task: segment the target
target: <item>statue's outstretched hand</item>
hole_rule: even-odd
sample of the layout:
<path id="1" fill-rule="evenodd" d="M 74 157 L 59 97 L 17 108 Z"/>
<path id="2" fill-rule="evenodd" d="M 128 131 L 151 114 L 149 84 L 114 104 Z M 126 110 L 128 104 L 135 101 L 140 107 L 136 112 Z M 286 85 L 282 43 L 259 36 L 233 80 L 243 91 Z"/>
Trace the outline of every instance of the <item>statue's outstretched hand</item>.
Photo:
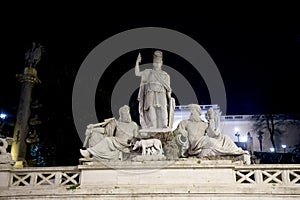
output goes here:
<path id="1" fill-rule="evenodd" d="M 139 52 L 136 62 L 137 64 L 141 63 L 141 58 L 142 60 L 141 54 Z"/>
<path id="2" fill-rule="evenodd" d="M 94 127 L 93 124 L 89 124 L 88 126 L 87 124 L 87 129 L 92 129 Z"/>

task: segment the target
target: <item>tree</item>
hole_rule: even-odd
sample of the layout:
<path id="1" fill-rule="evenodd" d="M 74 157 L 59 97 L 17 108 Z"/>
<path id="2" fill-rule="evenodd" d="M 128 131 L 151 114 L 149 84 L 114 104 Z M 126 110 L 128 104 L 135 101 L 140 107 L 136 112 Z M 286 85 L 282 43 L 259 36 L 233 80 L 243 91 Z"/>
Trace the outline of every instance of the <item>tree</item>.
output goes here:
<path id="1" fill-rule="evenodd" d="M 262 152 L 262 144 L 263 136 L 264 132 L 260 131 L 256 134 L 258 135 L 257 139 L 258 138 L 260 146 L 260 152 Z"/>
<path id="2" fill-rule="evenodd" d="M 274 149 L 275 153 L 276 151 L 276 139 L 275 135 L 280 135 L 284 132 L 278 127 L 283 126 L 292 125 L 300 125 L 300 117 L 299 115 L 279 114 L 264 114 L 260 115 L 256 115 L 256 122 L 254 125 L 253 130 L 258 133 L 262 133 L 262 130 L 267 130 L 270 136 L 270 140 Z"/>

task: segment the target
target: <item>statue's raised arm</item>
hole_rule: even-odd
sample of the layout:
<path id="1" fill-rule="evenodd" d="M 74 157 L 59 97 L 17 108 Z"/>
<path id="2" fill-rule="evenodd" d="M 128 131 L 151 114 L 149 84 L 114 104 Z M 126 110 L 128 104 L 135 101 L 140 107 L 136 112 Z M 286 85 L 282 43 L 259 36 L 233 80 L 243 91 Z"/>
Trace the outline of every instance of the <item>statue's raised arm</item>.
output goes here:
<path id="1" fill-rule="evenodd" d="M 219 136 L 221 131 L 219 125 L 220 127 L 220 112 L 218 111 L 214 111 L 213 108 L 209 108 L 207 111 L 206 116 L 206 118 L 208 122 L 208 127 L 206 131 L 208 136 L 211 137 L 217 137 Z"/>
<path id="2" fill-rule="evenodd" d="M 136 61 L 135 70 L 135 75 L 137 76 L 141 76 L 139 64 L 141 63 L 141 58 L 142 60 L 141 54 L 139 53 Z"/>

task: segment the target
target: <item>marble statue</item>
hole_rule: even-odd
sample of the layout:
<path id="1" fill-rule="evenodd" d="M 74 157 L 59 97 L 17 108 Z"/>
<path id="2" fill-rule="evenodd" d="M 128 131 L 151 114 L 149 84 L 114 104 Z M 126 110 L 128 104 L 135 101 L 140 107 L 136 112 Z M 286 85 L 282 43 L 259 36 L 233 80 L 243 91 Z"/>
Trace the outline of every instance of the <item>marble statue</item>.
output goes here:
<path id="1" fill-rule="evenodd" d="M 14 165 L 15 161 L 12 160 L 12 158 L 11 154 L 7 152 L 7 150 L 8 144 L 13 142 L 14 140 L 13 138 L 7 137 L 5 138 L 0 138 L 0 167 L 3 166 L 10 166 Z"/>
<path id="2" fill-rule="evenodd" d="M 205 136 L 205 132 L 208 126 L 207 122 L 203 121 L 201 118 L 201 109 L 199 105 L 195 104 L 190 104 L 188 106 L 191 113 L 189 119 L 185 120 L 183 120 L 178 124 L 177 128 L 173 131 L 176 135 L 176 139 L 178 143 L 179 147 L 179 151 L 180 157 L 186 157 L 190 156 L 197 155 L 202 151 L 205 141 L 206 143 Z"/>
<path id="3" fill-rule="evenodd" d="M 253 137 L 252 137 L 250 132 L 248 132 L 247 135 L 247 151 L 251 154 L 249 155 L 253 155 Z"/>
<path id="4" fill-rule="evenodd" d="M 209 149 L 205 151 L 201 152 L 201 157 L 207 156 L 228 155 L 249 155 L 249 152 L 244 150 L 236 145 L 230 137 L 221 133 L 219 120 L 220 116 L 211 108 L 209 108 L 206 114 L 206 118 L 208 121 L 208 127 L 206 131 L 207 137 L 209 137 L 209 139 L 205 147 Z"/>
<path id="5" fill-rule="evenodd" d="M 141 62 L 141 54 L 139 54 L 136 61 L 135 70 L 135 75 L 141 77 L 141 80 L 138 97 L 139 105 L 140 123 L 143 129 L 152 128 L 159 128 L 159 129 L 171 127 L 173 122 L 172 116 L 173 116 L 172 110 L 174 110 L 174 100 L 171 96 L 170 78 L 167 72 L 166 72 L 161 69 L 163 64 L 163 56 L 162 52 L 158 50 L 154 52 L 153 59 L 153 69 L 147 69 L 140 71 L 139 65 Z"/>
<path id="6" fill-rule="evenodd" d="M 25 63 L 27 67 L 31 67 L 35 68 L 37 64 L 38 64 L 41 59 L 42 54 L 44 51 L 44 49 L 42 45 L 38 44 L 37 44 L 34 42 L 33 41 L 32 48 L 26 51 L 25 56 Z"/>
<path id="7" fill-rule="evenodd" d="M 6 150 L 8 146 L 8 144 L 6 140 L 7 139 L 0 138 L 0 142 L 3 144 L 0 146 L 0 154 L 2 155 L 7 154 L 7 151 Z"/>
<path id="8" fill-rule="evenodd" d="M 85 140 L 83 144 L 83 147 L 90 147 L 94 146 L 104 138 L 106 133 L 112 131 L 110 130 L 111 124 L 116 119 L 114 118 L 108 118 L 110 119 L 105 119 L 104 122 L 99 123 L 95 124 L 89 124 L 85 132 L 85 136 L 86 136 Z"/>
<path id="9" fill-rule="evenodd" d="M 122 160 L 122 153 L 130 153 L 130 145 L 132 139 L 138 136 L 138 126 L 135 122 L 131 120 L 130 111 L 129 107 L 126 104 L 119 109 L 119 114 L 120 116 L 118 120 L 113 118 L 106 120 L 104 129 L 100 129 L 93 131 L 93 125 L 88 126 L 88 130 L 85 132 L 88 133 L 101 134 L 101 136 L 96 139 L 93 139 L 93 141 L 89 141 L 89 146 L 86 150 L 80 149 L 80 152 L 83 157 L 89 160 L 97 160 L 101 161 L 106 160 Z M 97 124 L 94 128 L 97 128 Z M 90 139 L 94 137 L 88 137 Z M 102 123 L 99 125 L 103 125 Z M 102 130 L 104 130 L 102 134 Z"/>
<path id="10" fill-rule="evenodd" d="M 209 108 L 206 114 L 207 123 L 200 118 L 201 114 L 201 109 L 199 105 L 195 104 L 190 104 L 189 107 L 191 114 L 189 119 L 181 121 L 178 125 L 174 132 L 176 135 L 177 141 L 180 146 L 180 157 L 196 156 L 199 158 L 219 156 L 228 155 L 246 155 L 245 159 L 244 161 L 248 164 L 250 164 L 250 157 L 248 157 L 249 153 L 236 146 L 236 145 L 227 135 L 221 134 L 219 119 L 220 118 L 219 114 L 215 112 L 212 108 Z"/>
<path id="11" fill-rule="evenodd" d="M 130 116 L 129 107 L 125 105 L 119 109 L 120 118 L 117 120 L 114 118 L 109 118 L 100 123 L 88 125 L 85 133 L 86 137 L 83 145 L 87 150 L 80 149 L 80 152 L 83 157 L 84 161 L 99 161 L 108 160 L 112 161 L 127 160 L 142 162 L 149 161 L 176 160 L 180 158 L 186 158 L 193 157 L 210 159 L 213 157 L 217 160 L 220 156 L 229 157 L 234 159 L 243 157 L 244 163 L 250 164 L 250 157 L 249 152 L 238 147 L 228 136 L 221 134 L 220 123 L 220 118 L 221 112 L 214 111 L 211 107 L 206 114 L 206 120 L 201 118 L 201 107 L 197 104 L 191 104 L 188 106 L 191 113 L 189 118 L 180 122 L 174 131 L 172 131 L 174 116 L 175 100 L 171 96 L 172 90 L 170 86 L 170 77 L 167 72 L 162 70 L 163 60 L 163 53 L 157 49 L 153 55 L 153 69 L 140 70 L 141 54 L 138 54 L 135 67 L 135 75 L 141 78 L 138 96 L 139 106 L 138 108 L 141 128 L 136 123 L 132 121 Z M 143 152 L 134 151 L 141 148 Z"/>
<path id="12" fill-rule="evenodd" d="M 161 155 L 163 154 L 163 150 L 161 141 L 158 139 L 152 138 L 154 139 L 144 139 L 137 141 L 134 143 L 133 150 L 135 150 L 140 147 L 142 148 L 142 155 Z"/>

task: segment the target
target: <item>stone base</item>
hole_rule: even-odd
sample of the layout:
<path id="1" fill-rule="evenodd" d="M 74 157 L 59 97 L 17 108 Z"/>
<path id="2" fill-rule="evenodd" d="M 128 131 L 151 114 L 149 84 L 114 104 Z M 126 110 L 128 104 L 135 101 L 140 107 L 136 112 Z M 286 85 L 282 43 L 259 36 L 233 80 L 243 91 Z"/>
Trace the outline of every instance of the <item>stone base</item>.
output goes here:
<path id="1" fill-rule="evenodd" d="M 230 155 L 214 156 L 202 158 L 200 159 L 207 160 L 230 160 L 234 163 L 238 163 L 248 165 L 252 164 L 251 163 L 251 158 L 249 154 L 245 154 L 241 155 Z"/>
<path id="2" fill-rule="evenodd" d="M 81 176 L 81 187 L 95 186 L 98 185 L 102 187 L 105 186 L 114 185 L 122 187 L 126 185 L 137 186 L 149 185 L 146 187 L 164 187 L 169 185 L 178 184 L 184 186 L 196 184 L 226 184 L 234 184 L 235 180 L 233 178 L 233 169 L 234 165 L 231 160 L 208 160 L 192 159 L 188 160 L 184 159 L 177 161 L 155 161 L 129 162 L 99 162 L 92 165 L 84 165 L 78 166 L 82 173 Z"/>
<path id="3" fill-rule="evenodd" d="M 139 155 L 137 156 L 133 158 L 132 157 L 132 161 L 140 162 L 149 161 L 161 161 L 166 160 L 166 157 L 163 155 Z"/>
<path id="4" fill-rule="evenodd" d="M 169 133 L 173 130 L 170 128 L 148 128 L 146 129 L 140 129 L 139 132 L 142 138 L 147 138 L 156 137 L 157 134 L 164 134 Z"/>
<path id="5" fill-rule="evenodd" d="M 254 200 L 258 199 L 271 200 L 285 200 L 300 199 L 300 165 L 244 165 L 240 163 L 229 160 L 204 160 L 196 158 L 189 158 L 176 161 L 148 161 L 136 162 L 126 161 L 104 162 L 98 162 L 91 165 L 80 165 L 71 169 L 70 167 L 9 169 L 4 169 L 0 170 L 0 199 L 73 199 L 122 199 L 126 200 L 133 199 L 160 199 L 164 200 L 171 199 L 193 199 L 216 200 L 225 200 L 229 199 L 238 200 Z M 63 173 L 65 178 L 71 179 L 73 184 L 64 185 L 66 180 L 61 180 Z M 13 176 L 21 178 L 12 184 L 9 182 Z M 79 172 L 79 181 L 75 181 L 73 172 Z M 19 181 L 31 183 L 27 185 L 19 184 L 14 184 Z M 34 183 L 37 181 L 45 183 L 37 185 Z M 55 177 L 51 173 L 56 174 Z"/>
<path id="6" fill-rule="evenodd" d="M 97 165 L 81 166 L 77 166 L 81 171 L 81 181 L 80 188 L 75 192 L 84 193 L 87 191 L 104 199 L 161 199 L 208 199 L 212 200 L 235 199 L 244 200 L 265 199 L 269 200 L 280 199 L 296 199 L 300 197 L 300 194 L 296 187 L 285 187 L 278 184 L 245 184 L 237 183 L 235 172 L 236 169 L 241 168 L 247 170 L 247 167 L 242 162 L 229 160 L 206 160 L 195 158 L 184 158 L 177 161 L 157 161 L 98 163 Z"/>
<path id="7" fill-rule="evenodd" d="M 150 128 L 140 129 L 139 132 L 142 133 L 158 133 L 158 132 L 162 133 L 171 132 L 172 130 L 172 129 L 168 127 L 169 128 Z"/>

